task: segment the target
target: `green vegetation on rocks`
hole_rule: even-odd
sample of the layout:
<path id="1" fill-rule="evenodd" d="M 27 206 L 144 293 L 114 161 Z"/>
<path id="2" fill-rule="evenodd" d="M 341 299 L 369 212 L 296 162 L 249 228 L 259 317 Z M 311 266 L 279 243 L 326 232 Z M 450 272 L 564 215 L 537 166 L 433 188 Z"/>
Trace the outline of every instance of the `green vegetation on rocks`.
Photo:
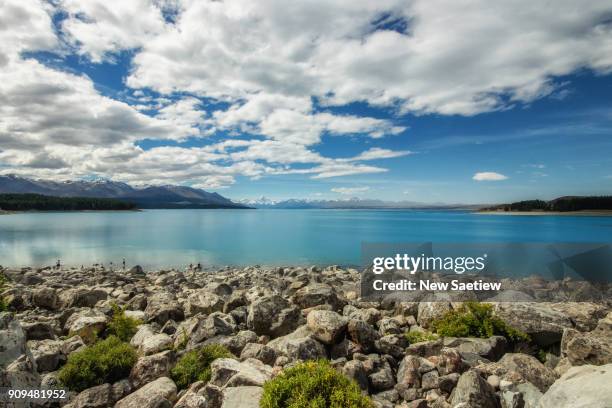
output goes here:
<path id="1" fill-rule="evenodd" d="M 117 304 L 113 303 L 111 306 L 113 311 L 113 315 L 107 327 L 107 334 L 115 336 L 125 342 L 129 342 L 136 333 L 140 324 L 143 323 L 139 320 L 125 315 L 125 309 L 120 308 Z"/>
<path id="2" fill-rule="evenodd" d="M 487 338 L 497 334 L 505 337 L 512 342 L 529 341 L 529 336 L 525 333 L 510 326 L 504 321 L 493 313 L 493 305 L 469 301 L 462 304 L 460 308 L 448 312 L 440 318 L 433 321 L 432 326 L 437 334 L 444 337 L 472 337 Z"/>
<path id="3" fill-rule="evenodd" d="M 60 371 L 58 377 L 61 383 L 71 390 L 79 392 L 88 388 L 106 383 L 112 383 L 128 376 L 132 367 L 137 362 L 137 355 L 135 350 L 128 344 L 121 341 L 117 336 L 111 336 L 70 355 L 66 364 Z"/>
<path id="4" fill-rule="evenodd" d="M 370 408 L 374 406 L 368 397 L 362 395 L 361 391 L 357 384 L 331 367 L 328 361 L 320 360 L 301 363 L 284 371 L 278 376 L 264 384 L 264 391 L 260 404 L 260 408 Z"/>
<path id="5" fill-rule="evenodd" d="M 405 333 L 406 340 L 407 339 L 410 344 L 426 341 L 436 340 L 439 336 L 435 334 L 428 331 L 409 331 Z"/>
<path id="6" fill-rule="evenodd" d="M 8 310 L 8 306 L 2 295 L 2 292 L 6 289 L 6 285 L 8 281 L 8 279 L 4 273 L 0 271 L 0 312 L 3 312 Z"/>
<path id="7" fill-rule="evenodd" d="M 206 382 L 210 380 L 211 374 L 210 366 L 213 361 L 219 358 L 234 358 L 234 355 L 224 346 L 216 344 L 212 344 L 202 347 L 201 349 L 189 351 L 184 354 L 177 363 L 175 367 L 171 370 L 171 376 L 179 389 L 184 389 L 194 382 L 198 381 L 202 381 Z"/>

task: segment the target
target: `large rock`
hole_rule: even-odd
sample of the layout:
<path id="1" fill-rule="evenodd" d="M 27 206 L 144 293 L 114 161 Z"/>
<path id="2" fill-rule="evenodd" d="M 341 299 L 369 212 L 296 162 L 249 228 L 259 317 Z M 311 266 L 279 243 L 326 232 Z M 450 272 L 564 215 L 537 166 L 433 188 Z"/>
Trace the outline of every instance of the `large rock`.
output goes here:
<path id="1" fill-rule="evenodd" d="M 145 356 L 155 354 L 173 347 L 173 341 L 171 337 L 164 333 L 160 333 L 146 338 L 144 340 L 140 345 L 138 350 L 140 354 Z"/>
<path id="2" fill-rule="evenodd" d="M 223 402 L 220 408 L 259 408 L 260 400 L 263 394 L 263 388 L 255 386 L 241 386 L 237 387 L 231 387 L 223 390 Z"/>
<path id="3" fill-rule="evenodd" d="M 346 329 L 348 323 L 348 319 L 333 311 L 319 310 L 312 310 L 307 317 L 307 324 L 316 339 L 326 344 L 335 344 L 343 335 Z"/>
<path id="4" fill-rule="evenodd" d="M 451 395 L 451 403 L 453 407 L 458 406 L 462 408 L 500 408 L 493 389 L 476 371 L 470 370 L 461 375 L 456 386 Z"/>
<path id="5" fill-rule="evenodd" d="M 37 372 L 36 368 L 36 364 L 28 347 L 26 342 L 25 335 L 19 323 L 11 313 L 0 313 L 0 387 L 15 389 L 40 388 L 40 377 Z"/>
<path id="6" fill-rule="evenodd" d="M 174 295 L 168 292 L 155 292 L 147 301 L 147 306 L 145 310 L 145 314 L 148 322 L 155 322 L 162 325 L 169 320 L 180 321 L 184 319 L 184 313 L 182 308 Z"/>
<path id="7" fill-rule="evenodd" d="M 551 304 L 551 308 L 556 311 L 560 312 L 569 317 L 576 329 L 580 331 L 591 331 L 597 326 L 598 320 L 605 317 L 607 308 L 604 305 L 586 302 L 563 302 Z"/>
<path id="8" fill-rule="evenodd" d="M 55 290 L 55 289 L 47 287 L 41 287 L 33 290 L 32 293 L 32 304 L 37 307 L 43 308 L 44 309 L 55 310 L 59 309 L 60 305 L 60 300 Z"/>
<path id="9" fill-rule="evenodd" d="M 232 316 L 221 312 L 214 312 L 205 319 L 201 320 L 196 328 L 189 338 L 188 346 L 193 346 L 206 340 L 216 336 L 233 334 L 236 329 L 235 321 Z"/>
<path id="10" fill-rule="evenodd" d="M 506 338 L 502 336 L 494 336 L 485 339 L 479 338 L 456 338 L 450 337 L 442 339 L 444 346 L 447 347 L 455 348 L 462 353 L 473 353 L 490 360 L 495 361 L 502 357 L 506 350 L 507 344 Z"/>
<path id="11" fill-rule="evenodd" d="M 268 365 L 273 365 L 277 357 L 276 351 L 270 347 L 266 345 L 261 344 L 257 343 L 247 343 L 240 354 L 240 359 L 245 360 L 249 358 L 254 358 L 259 360 Z"/>
<path id="12" fill-rule="evenodd" d="M 163 352 L 139 358 L 131 370 L 129 377 L 135 388 L 139 388 L 144 385 L 152 381 L 162 377 L 168 377 L 175 361 L 175 356 L 173 351 L 169 350 Z"/>
<path id="13" fill-rule="evenodd" d="M 534 342 L 542 346 L 547 346 L 555 343 L 560 342 L 564 328 L 573 328 L 574 326 L 571 319 L 565 313 L 555 310 L 551 305 L 546 303 L 524 302 L 509 302 L 496 304 L 495 313 L 513 327 L 529 334 Z"/>
<path id="14" fill-rule="evenodd" d="M 612 399 L 612 364 L 608 364 L 603 366 L 598 366 L 586 365 L 578 367 L 572 367 L 559 379 L 550 387 L 540 400 L 540 408 L 610 408 Z"/>
<path id="15" fill-rule="evenodd" d="M 205 386 L 205 383 L 201 381 L 197 381 L 189 386 L 189 388 L 184 392 L 175 405 L 174 408 L 213 408 L 213 404 L 209 403 L 204 395 L 203 390 Z"/>
<path id="16" fill-rule="evenodd" d="M 210 384 L 220 387 L 257 386 L 261 386 L 272 377 L 272 367 L 266 365 L 260 361 L 255 359 L 248 359 L 242 362 L 229 358 L 221 358 L 215 360 L 211 365 L 211 375 Z"/>
<path id="17" fill-rule="evenodd" d="M 210 314 L 214 312 L 219 312 L 223 311 L 224 303 L 222 299 L 217 294 L 204 290 L 199 290 L 188 297 L 185 308 L 185 314 L 189 317 L 199 313 Z"/>
<path id="18" fill-rule="evenodd" d="M 61 363 L 65 362 L 66 356 L 62 353 L 62 349 L 64 342 L 60 340 L 33 340 L 28 342 L 28 346 L 36 363 L 37 368 L 39 372 L 48 372 L 55 371 Z"/>
<path id="19" fill-rule="evenodd" d="M 249 329 L 260 335 L 269 335 L 273 337 L 283 336 L 291 332 L 297 328 L 300 322 L 300 311 L 296 308 L 291 306 L 288 301 L 278 295 L 273 295 L 261 298 L 252 302 L 248 309 L 247 326 Z"/>
<path id="20" fill-rule="evenodd" d="M 90 344 L 94 342 L 98 338 L 98 334 L 102 333 L 106 327 L 108 318 L 104 313 L 94 309 L 83 309 L 72 314 L 65 323 L 64 329 L 71 335 L 77 335 L 81 337 L 85 343 Z"/>
<path id="21" fill-rule="evenodd" d="M 35 322 L 21 322 L 22 327 L 26 335 L 27 340 L 37 340 L 54 339 L 56 336 L 56 326 L 59 333 L 59 327 L 55 325 L 55 321 L 53 324 L 48 322 L 37 321 Z"/>
<path id="22" fill-rule="evenodd" d="M 103 408 L 112 407 L 117 400 L 123 398 L 122 388 L 107 383 L 98 386 L 86 389 L 80 393 L 71 401 L 70 406 L 72 408 Z"/>
<path id="23" fill-rule="evenodd" d="M 298 290 L 293 297 L 293 302 L 302 309 L 305 309 L 321 305 L 329 305 L 332 310 L 339 310 L 343 305 L 338 298 L 333 288 L 327 284 L 319 283 L 313 283 Z"/>
<path id="24" fill-rule="evenodd" d="M 342 368 L 342 373 L 357 383 L 361 389 L 367 391 L 369 384 L 367 373 L 364 366 L 363 362 L 356 360 L 351 360 L 346 363 Z"/>
<path id="25" fill-rule="evenodd" d="M 62 291 L 59 295 L 61 306 L 65 308 L 72 307 L 94 307 L 99 301 L 107 299 L 108 295 L 105 291 L 100 289 L 80 288 L 75 288 Z"/>
<path id="26" fill-rule="evenodd" d="M 285 336 L 277 338 L 269 342 L 267 346 L 273 349 L 278 354 L 288 357 L 291 361 L 300 360 L 314 360 L 323 358 L 327 358 L 327 353 L 324 346 L 314 338 L 312 338 L 312 334 L 306 326 L 302 326 L 293 332 Z"/>
<path id="27" fill-rule="evenodd" d="M 365 353 L 369 353 L 376 350 L 376 341 L 380 338 L 380 334 L 370 325 L 364 321 L 353 319 L 348 322 L 348 332 L 351 339 L 360 346 Z"/>
<path id="28" fill-rule="evenodd" d="M 441 317 L 449 311 L 452 310 L 451 304 L 446 301 L 440 301 L 438 302 L 420 302 L 418 305 L 418 311 L 417 322 L 421 327 L 428 328 L 434 320 Z"/>
<path id="29" fill-rule="evenodd" d="M 601 329 L 586 333 L 582 333 L 576 330 L 570 329 L 564 329 L 561 345 L 561 356 L 567 358 L 571 365 L 581 365 L 586 364 L 599 365 L 603 365 L 612 363 L 612 331 Z"/>
<path id="30" fill-rule="evenodd" d="M 4 313 L 0 313 L 0 368 L 3 368 L 21 356 L 29 352 L 27 346 L 25 334 L 21 326 L 11 313 L 6 312 Z"/>
<path id="31" fill-rule="evenodd" d="M 258 336 L 254 332 L 247 330 L 243 330 L 234 335 L 227 336 L 223 335 L 214 337 L 206 341 L 204 344 L 209 344 L 211 343 L 220 344 L 227 348 L 230 352 L 236 356 L 240 356 L 245 346 L 250 343 L 254 343 L 258 341 Z"/>
<path id="32" fill-rule="evenodd" d="M 173 381 L 166 377 L 162 377 L 145 385 L 133 393 L 128 395 L 116 403 L 115 408 L 168 408 L 172 407 L 177 398 L 177 388 Z"/>
<path id="33" fill-rule="evenodd" d="M 155 329 L 151 325 L 147 324 L 143 324 L 139 326 L 137 331 L 130 341 L 130 344 L 134 347 L 139 348 L 143 343 L 147 339 L 155 335 L 156 333 Z"/>
<path id="34" fill-rule="evenodd" d="M 557 377 L 556 373 L 551 369 L 545 366 L 533 356 L 519 353 L 507 353 L 498 362 L 481 365 L 478 368 L 489 374 L 496 375 L 511 382 L 519 382 L 526 381 L 531 383 L 537 387 L 541 392 L 545 392 L 555 381 Z"/>

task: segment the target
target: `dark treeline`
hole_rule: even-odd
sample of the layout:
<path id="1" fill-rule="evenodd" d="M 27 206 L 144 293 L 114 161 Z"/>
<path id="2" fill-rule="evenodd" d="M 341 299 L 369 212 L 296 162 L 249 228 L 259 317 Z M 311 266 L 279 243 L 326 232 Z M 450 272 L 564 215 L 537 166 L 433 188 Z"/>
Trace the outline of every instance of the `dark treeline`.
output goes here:
<path id="1" fill-rule="evenodd" d="M 11 211 L 72 211 L 95 210 L 132 210 L 137 207 L 134 203 L 114 199 L 102 198 L 74 197 L 59 197 L 34 194 L 0 194 L 0 210 Z"/>
<path id="2" fill-rule="evenodd" d="M 486 211 L 550 211 L 563 212 L 572 211 L 595 210 L 612 210 L 612 196 L 569 196 L 567 197 L 561 197 L 550 201 L 534 200 L 521 201 L 508 204 L 504 204 L 483 209 Z"/>

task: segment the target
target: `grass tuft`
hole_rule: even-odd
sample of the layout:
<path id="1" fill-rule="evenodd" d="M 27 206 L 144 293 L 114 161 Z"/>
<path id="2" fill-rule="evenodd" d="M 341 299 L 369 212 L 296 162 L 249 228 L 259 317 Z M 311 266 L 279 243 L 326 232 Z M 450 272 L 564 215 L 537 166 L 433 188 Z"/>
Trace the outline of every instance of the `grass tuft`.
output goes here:
<path id="1" fill-rule="evenodd" d="M 61 383 L 71 390 L 79 392 L 88 388 L 106 383 L 113 383 L 128 376 L 131 369 L 137 360 L 137 354 L 133 347 L 114 336 L 109 337 L 70 355 L 66 364 L 61 369 L 58 376 Z"/>
<path id="2" fill-rule="evenodd" d="M 171 377 L 175 382 L 179 389 L 185 389 L 191 384 L 197 381 L 201 381 L 208 382 L 211 377 L 211 373 L 210 366 L 213 361 L 219 358 L 236 358 L 224 345 L 212 344 L 202 347 L 201 349 L 189 351 L 184 354 L 177 363 L 175 367 L 171 370 Z"/>

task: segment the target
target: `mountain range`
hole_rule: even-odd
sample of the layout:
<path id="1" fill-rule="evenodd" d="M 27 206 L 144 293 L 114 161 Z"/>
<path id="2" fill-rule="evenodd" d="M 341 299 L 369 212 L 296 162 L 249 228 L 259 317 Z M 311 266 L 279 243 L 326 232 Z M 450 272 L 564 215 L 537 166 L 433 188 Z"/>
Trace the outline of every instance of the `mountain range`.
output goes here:
<path id="1" fill-rule="evenodd" d="M 82 180 L 74 181 L 58 181 L 31 179 L 13 175 L 0 176 L 0 193 L 31 193 L 59 197 L 80 197 L 113 198 L 134 203 L 140 208 L 249 208 L 242 204 L 233 202 L 217 193 L 212 193 L 200 189 L 183 186 L 169 185 L 158 186 L 134 187 L 125 183 L 107 180 L 86 181 Z"/>
<path id="2" fill-rule="evenodd" d="M 346 199 L 331 200 L 303 199 L 274 200 L 266 197 L 262 197 L 257 199 L 251 199 L 239 200 L 238 202 L 247 206 L 257 208 L 280 209 L 477 209 L 482 206 L 459 204 L 433 203 L 425 203 L 410 201 L 388 201 L 373 199 L 350 198 Z"/>

